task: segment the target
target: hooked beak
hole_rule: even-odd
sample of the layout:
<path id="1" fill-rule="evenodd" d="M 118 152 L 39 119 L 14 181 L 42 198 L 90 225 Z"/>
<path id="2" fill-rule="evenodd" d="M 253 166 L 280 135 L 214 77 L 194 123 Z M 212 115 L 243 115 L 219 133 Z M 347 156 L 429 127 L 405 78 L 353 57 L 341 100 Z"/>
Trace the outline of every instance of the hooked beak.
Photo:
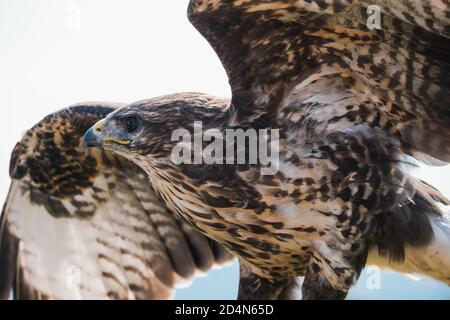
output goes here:
<path id="1" fill-rule="evenodd" d="M 129 145 L 133 141 L 127 140 L 123 140 L 119 138 L 111 136 L 106 132 L 105 127 L 105 119 L 99 121 L 86 132 L 83 139 L 83 146 L 84 150 L 94 147 L 100 147 L 106 142 L 111 141 L 118 144 L 123 145 Z"/>
<path id="2" fill-rule="evenodd" d="M 86 132 L 83 139 L 83 148 L 85 151 L 89 148 L 94 147 L 100 147 L 102 144 L 104 140 L 104 133 L 103 135 L 104 128 L 104 124 L 105 120 L 104 119 L 99 121 Z"/>

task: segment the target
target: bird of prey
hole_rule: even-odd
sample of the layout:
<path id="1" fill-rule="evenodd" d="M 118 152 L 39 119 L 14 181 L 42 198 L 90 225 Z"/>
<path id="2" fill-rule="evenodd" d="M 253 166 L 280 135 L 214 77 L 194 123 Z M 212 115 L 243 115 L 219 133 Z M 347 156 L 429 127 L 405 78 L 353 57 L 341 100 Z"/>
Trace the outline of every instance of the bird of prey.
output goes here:
<path id="1" fill-rule="evenodd" d="M 367 263 L 376 263 L 407 272 L 423 273 L 450 284 L 450 232 L 449 201 L 432 187 L 414 177 L 409 168 L 418 160 L 435 166 L 450 162 L 450 122 L 449 7 L 443 0 L 415 0 L 405 1 L 383 0 L 190 0 L 188 18 L 215 50 L 227 72 L 232 91 L 231 103 L 225 108 L 218 108 L 215 98 L 199 94 L 179 94 L 137 102 L 111 113 L 87 132 L 84 141 L 87 147 L 100 147 L 130 160 L 145 171 L 166 205 L 208 236 L 222 244 L 241 259 L 240 299 L 285 299 L 293 297 L 297 287 L 297 276 L 305 276 L 302 288 L 303 299 L 343 299 Z M 272 175 L 261 175 L 261 164 L 175 163 L 170 155 L 177 144 L 170 135 L 180 127 L 193 135 L 199 122 L 204 130 L 251 129 L 278 129 L 280 133 L 278 172 Z M 369 28 L 368 5 L 380 9 L 380 28 Z"/>
<path id="2" fill-rule="evenodd" d="M 160 201 L 148 182 L 145 173 L 127 160 L 100 149 L 85 153 L 81 144 L 83 135 L 88 128 L 121 105 L 113 104 L 87 103 L 73 106 L 48 116 L 28 131 L 13 151 L 10 166 L 11 186 L 2 214 L 0 228 L 0 298 L 7 299 L 13 289 L 14 299 L 166 299 L 172 297 L 175 286 L 184 286 L 193 276 L 208 272 L 211 267 L 221 265 L 230 261 L 233 256 L 216 243 L 206 238 L 179 217 L 170 212 Z"/>

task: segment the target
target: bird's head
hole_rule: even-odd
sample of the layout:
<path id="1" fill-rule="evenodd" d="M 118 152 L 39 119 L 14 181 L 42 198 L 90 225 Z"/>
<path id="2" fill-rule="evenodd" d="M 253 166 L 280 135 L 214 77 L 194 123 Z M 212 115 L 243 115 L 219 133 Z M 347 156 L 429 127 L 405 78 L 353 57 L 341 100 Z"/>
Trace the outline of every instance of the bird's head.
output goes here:
<path id="1" fill-rule="evenodd" d="M 172 139 L 173 132 L 178 129 L 185 129 L 193 132 L 194 121 L 200 121 L 211 127 L 218 127 L 223 121 L 223 113 L 229 101 L 202 94 L 192 93 L 184 93 L 146 100 L 134 103 L 117 110 L 98 122 L 86 132 L 83 143 L 85 148 L 96 147 L 101 147 L 106 150 L 114 152 L 135 162 L 145 157 L 147 161 L 152 159 L 163 160 L 170 159 L 173 148 L 179 142 Z"/>

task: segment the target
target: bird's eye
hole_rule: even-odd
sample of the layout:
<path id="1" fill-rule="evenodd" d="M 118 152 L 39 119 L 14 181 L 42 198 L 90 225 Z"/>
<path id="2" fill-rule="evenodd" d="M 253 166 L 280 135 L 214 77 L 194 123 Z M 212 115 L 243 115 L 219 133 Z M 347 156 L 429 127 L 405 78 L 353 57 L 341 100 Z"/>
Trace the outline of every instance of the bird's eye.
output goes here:
<path id="1" fill-rule="evenodd" d="M 129 117 L 127 117 L 124 122 L 125 126 L 126 129 L 128 133 L 133 133 L 137 131 L 139 127 L 139 122 L 137 118 L 133 116 Z"/>

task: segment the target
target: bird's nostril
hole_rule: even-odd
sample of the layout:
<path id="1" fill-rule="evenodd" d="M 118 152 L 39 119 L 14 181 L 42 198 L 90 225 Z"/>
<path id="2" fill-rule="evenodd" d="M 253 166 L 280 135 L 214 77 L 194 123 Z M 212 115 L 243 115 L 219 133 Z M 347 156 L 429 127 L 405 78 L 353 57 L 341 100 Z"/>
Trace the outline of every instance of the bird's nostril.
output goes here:
<path id="1" fill-rule="evenodd" d="M 96 132 L 100 132 L 103 130 L 100 128 L 96 128 L 95 130 Z"/>

